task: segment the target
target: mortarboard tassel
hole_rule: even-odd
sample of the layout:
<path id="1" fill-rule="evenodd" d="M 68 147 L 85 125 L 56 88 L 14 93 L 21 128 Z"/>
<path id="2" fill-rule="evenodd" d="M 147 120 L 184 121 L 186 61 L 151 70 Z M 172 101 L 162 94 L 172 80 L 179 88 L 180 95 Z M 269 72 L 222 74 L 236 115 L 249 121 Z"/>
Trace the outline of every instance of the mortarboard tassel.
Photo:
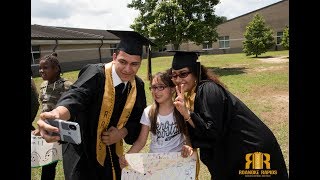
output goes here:
<path id="1" fill-rule="evenodd" d="M 114 180 L 116 180 L 116 176 L 114 167 L 112 166 L 113 179 Z"/>
<path id="2" fill-rule="evenodd" d="M 114 167 L 114 163 L 113 163 L 111 151 L 110 146 L 108 146 L 108 150 L 109 150 L 110 157 L 112 168 L 113 180 L 116 180 L 116 175 Z"/>

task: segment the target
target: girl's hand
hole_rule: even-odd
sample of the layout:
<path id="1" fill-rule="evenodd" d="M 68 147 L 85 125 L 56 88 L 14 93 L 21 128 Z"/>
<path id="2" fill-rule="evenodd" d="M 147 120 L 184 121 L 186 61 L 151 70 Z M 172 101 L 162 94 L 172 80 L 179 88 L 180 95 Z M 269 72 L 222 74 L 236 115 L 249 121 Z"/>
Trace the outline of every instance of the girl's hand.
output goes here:
<path id="1" fill-rule="evenodd" d="M 125 155 L 123 155 L 119 157 L 119 162 L 121 170 L 122 169 L 127 166 L 128 166 L 128 163 L 125 158 Z"/>
<path id="2" fill-rule="evenodd" d="M 191 156 L 193 153 L 193 148 L 188 145 L 183 145 L 182 148 L 181 152 L 181 156 L 185 158 Z"/>
<path id="3" fill-rule="evenodd" d="M 36 129 L 32 131 L 32 134 L 35 136 L 41 136 L 40 131 L 39 129 Z"/>

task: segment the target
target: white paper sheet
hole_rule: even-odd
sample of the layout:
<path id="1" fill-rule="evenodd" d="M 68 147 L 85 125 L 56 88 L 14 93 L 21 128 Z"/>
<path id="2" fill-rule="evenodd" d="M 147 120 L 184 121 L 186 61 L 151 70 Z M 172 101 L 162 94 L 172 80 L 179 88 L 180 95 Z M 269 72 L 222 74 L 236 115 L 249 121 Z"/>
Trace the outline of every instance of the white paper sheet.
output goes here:
<path id="1" fill-rule="evenodd" d="M 168 153 L 140 153 L 126 154 L 125 157 L 129 164 L 130 165 L 122 169 L 122 173 L 121 180 L 188 180 L 194 180 L 196 171 L 196 156 L 195 152 L 191 157 L 185 158 L 181 157 L 181 152 L 172 152 Z"/>
<path id="2" fill-rule="evenodd" d="M 46 165 L 59 160 L 62 160 L 62 145 L 57 142 L 52 143 L 48 143 L 40 136 L 35 136 L 31 134 L 31 167 L 37 167 Z"/>

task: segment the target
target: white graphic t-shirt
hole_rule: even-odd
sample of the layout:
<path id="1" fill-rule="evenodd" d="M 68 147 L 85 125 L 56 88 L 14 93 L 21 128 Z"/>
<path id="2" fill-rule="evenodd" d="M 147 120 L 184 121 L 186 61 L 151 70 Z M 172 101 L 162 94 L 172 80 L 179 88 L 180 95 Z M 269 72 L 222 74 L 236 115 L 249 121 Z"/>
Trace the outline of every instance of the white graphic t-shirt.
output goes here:
<path id="1" fill-rule="evenodd" d="M 150 153 L 171 152 L 177 152 L 181 151 L 181 149 L 185 141 L 184 135 L 180 133 L 176 122 L 173 115 L 173 111 L 171 113 L 165 116 L 158 114 L 157 119 L 157 132 L 155 136 L 153 133 L 149 133 L 151 134 Z M 144 109 L 144 110 L 143 114 L 141 118 L 140 123 L 148 126 L 151 127 L 151 125 L 150 120 L 148 115 L 150 110 L 151 105 Z"/>

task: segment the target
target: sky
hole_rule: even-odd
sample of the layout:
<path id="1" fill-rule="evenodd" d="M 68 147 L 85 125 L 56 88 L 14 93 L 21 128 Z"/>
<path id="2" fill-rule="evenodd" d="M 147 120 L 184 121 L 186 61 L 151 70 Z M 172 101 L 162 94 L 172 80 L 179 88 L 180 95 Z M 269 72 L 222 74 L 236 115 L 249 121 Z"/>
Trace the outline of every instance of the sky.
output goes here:
<path id="1" fill-rule="evenodd" d="M 131 0 L 31 0 L 31 24 L 35 24 L 47 26 L 72 27 L 74 28 L 97 29 L 129 30 L 132 30 L 129 25 L 133 24 L 135 18 L 138 17 L 139 11 L 127 7 L 127 3 L 131 3 Z M 280 1 L 282 0 L 220 0 L 219 4 L 215 6 L 215 14 L 219 16 L 225 16 L 228 20 L 244 14 Z"/>

